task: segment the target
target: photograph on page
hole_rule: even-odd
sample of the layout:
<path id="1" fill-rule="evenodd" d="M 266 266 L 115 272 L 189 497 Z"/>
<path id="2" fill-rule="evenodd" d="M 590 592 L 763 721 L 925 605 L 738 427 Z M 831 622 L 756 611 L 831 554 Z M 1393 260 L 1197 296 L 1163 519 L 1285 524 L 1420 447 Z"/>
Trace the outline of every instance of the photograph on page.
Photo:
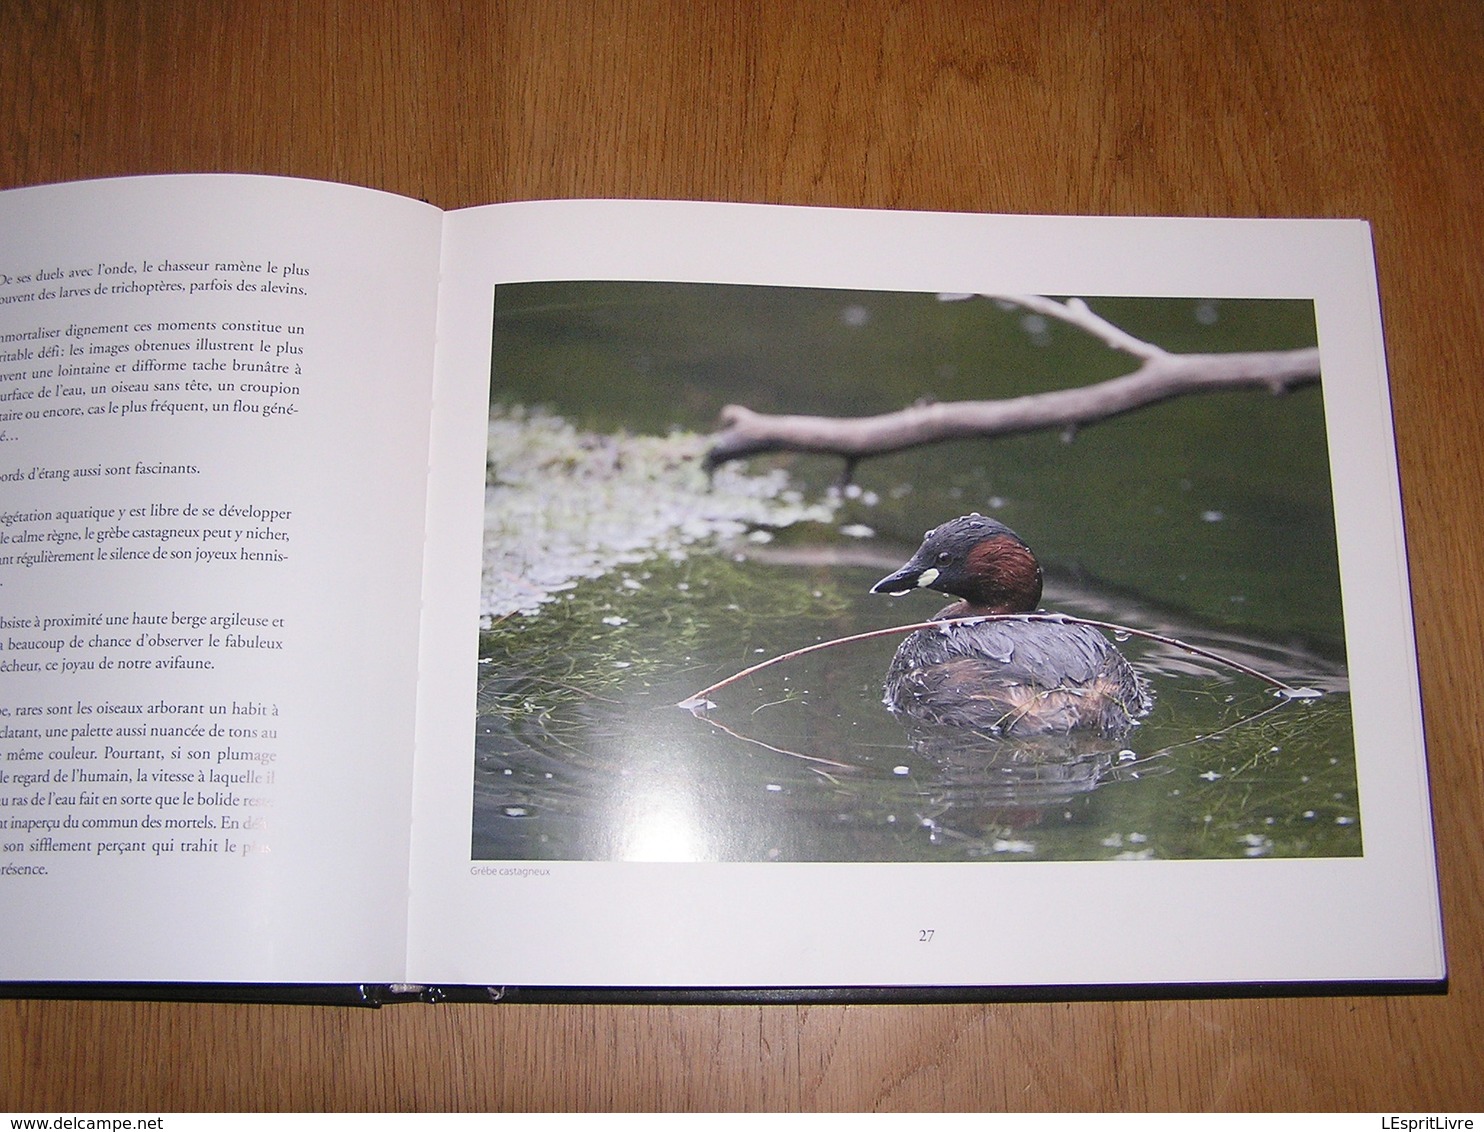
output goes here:
<path id="1" fill-rule="evenodd" d="M 992 862 L 1351 857 L 1363 852 L 1328 448 L 1313 301 L 1302 299 L 1007 296 L 651 282 L 554 281 L 499 285 L 494 298 L 471 849 L 474 860 Z"/>

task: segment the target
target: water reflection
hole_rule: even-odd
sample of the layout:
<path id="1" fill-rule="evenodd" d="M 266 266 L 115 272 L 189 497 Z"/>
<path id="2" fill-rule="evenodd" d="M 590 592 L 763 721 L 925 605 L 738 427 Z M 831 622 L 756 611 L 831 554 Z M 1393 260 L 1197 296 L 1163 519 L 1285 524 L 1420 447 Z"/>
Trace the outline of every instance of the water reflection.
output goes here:
<path id="1" fill-rule="evenodd" d="M 1120 763 L 1135 761 L 1136 755 L 1106 737 L 1089 735 L 1044 736 L 1026 739 L 1007 739 L 949 727 L 909 724 L 906 729 L 910 749 L 932 768 L 916 819 L 932 845 L 955 845 L 968 857 L 1035 854 L 1037 826 L 1066 812 L 1067 806 L 1120 776 Z"/>
<path id="2" fill-rule="evenodd" d="M 907 742 L 912 751 L 934 769 L 940 787 L 933 794 L 945 806 L 959 809 L 1001 806 L 1040 807 L 1059 805 L 1096 789 L 1115 774 L 1120 761 L 1137 761 L 1137 756 L 1117 740 L 1101 735 L 1083 733 L 1025 738 L 1003 738 L 971 730 L 913 722 L 905 727 Z"/>

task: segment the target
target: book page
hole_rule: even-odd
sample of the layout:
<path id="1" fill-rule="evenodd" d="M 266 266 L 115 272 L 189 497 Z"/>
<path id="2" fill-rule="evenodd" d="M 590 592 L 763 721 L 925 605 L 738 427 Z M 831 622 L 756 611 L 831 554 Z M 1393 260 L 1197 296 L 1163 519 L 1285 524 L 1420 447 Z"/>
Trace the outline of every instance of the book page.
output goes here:
<path id="1" fill-rule="evenodd" d="M 413 701 L 439 212 L 427 205 L 351 187 L 258 177 L 194 176 L 126 179 L 13 190 L 0 196 L 0 710 L 0 980 L 327 981 L 395 980 L 401 976 Z"/>
<path id="2" fill-rule="evenodd" d="M 452 212 L 445 226 L 409 957 L 415 981 L 522 986 L 1033 986 L 1434 980 L 1444 971 L 1405 568 L 1370 235 L 1364 223 L 993 217 L 640 202 L 549 202 Z M 1042 558 L 1045 609 L 1093 619 L 1132 668 L 1129 717 L 1093 732 L 1018 736 L 1001 717 L 976 729 L 911 718 L 912 698 L 882 694 L 902 625 L 932 617 L 943 593 L 936 564 L 893 586 L 924 534 L 958 518 L 1011 526 Z M 1243 354 L 1296 367 L 1295 383 L 1191 396 L 1025 437 L 982 437 L 846 464 L 813 448 L 701 467 L 719 413 L 732 402 L 782 421 L 861 417 L 933 402 L 1054 394 L 1133 372 L 1152 356 Z"/>

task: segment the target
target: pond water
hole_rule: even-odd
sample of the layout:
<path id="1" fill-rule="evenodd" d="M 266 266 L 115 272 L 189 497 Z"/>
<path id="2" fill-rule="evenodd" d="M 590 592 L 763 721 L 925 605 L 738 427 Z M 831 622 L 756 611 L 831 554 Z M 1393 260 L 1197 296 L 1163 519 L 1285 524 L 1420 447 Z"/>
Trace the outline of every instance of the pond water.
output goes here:
<path id="1" fill-rule="evenodd" d="M 1316 386 L 1278 398 L 1250 392 L 1183 398 L 1086 429 L 1073 440 L 1049 434 L 939 445 L 862 463 L 848 492 L 831 492 L 840 462 L 805 456 L 754 461 L 708 491 L 693 437 L 671 437 L 677 456 L 664 492 L 642 477 L 623 491 L 622 468 L 642 464 L 622 434 L 705 433 L 728 401 L 761 410 L 851 415 L 899 408 L 926 394 L 946 399 L 1003 397 L 1104 380 L 1135 365 L 1079 331 L 983 300 L 943 303 L 933 296 L 691 285 L 552 283 L 499 289 L 492 399 L 503 422 L 511 405 L 543 405 L 573 424 L 574 452 L 610 451 L 619 489 L 582 480 L 564 497 L 558 464 L 544 463 L 545 489 L 523 495 L 492 443 L 491 510 L 503 575 L 531 590 L 537 572 L 518 563 L 582 558 L 536 601 L 489 606 L 481 644 L 472 849 L 475 859 L 939 861 L 1359 855 L 1361 840 L 1321 395 Z M 1046 607 L 1181 639 L 1322 695 L 1293 699 L 1217 661 L 1136 636 L 1118 644 L 1153 689 L 1154 710 L 1125 736 L 1019 741 L 911 730 L 881 704 L 881 686 L 897 636 L 837 645 L 776 664 L 709 694 L 710 709 L 695 714 L 676 705 L 752 664 L 816 643 L 930 617 L 941 595 L 871 596 L 870 586 L 909 557 L 924 529 L 976 509 L 1015 527 L 1047 568 Z M 1170 349 L 1224 351 L 1313 345 L 1312 307 L 1302 301 L 1092 300 L 1111 322 Z M 614 554 L 553 552 L 552 531 L 649 530 L 656 513 L 683 510 L 690 490 L 700 502 L 683 538 L 657 533 Z"/>

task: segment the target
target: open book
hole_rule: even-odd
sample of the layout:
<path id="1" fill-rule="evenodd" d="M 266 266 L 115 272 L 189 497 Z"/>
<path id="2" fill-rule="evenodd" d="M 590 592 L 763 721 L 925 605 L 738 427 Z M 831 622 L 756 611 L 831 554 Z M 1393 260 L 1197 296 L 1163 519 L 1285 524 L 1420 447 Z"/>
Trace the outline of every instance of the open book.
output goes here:
<path id="1" fill-rule="evenodd" d="M 1445 974 L 1396 470 L 1370 233 L 1363 222 L 1038 218 L 652 202 L 525 202 L 454 211 L 350 186 L 257 177 L 180 175 L 39 187 L 0 193 L 0 972 L 13 994 L 81 984 L 263 996 L 334 985 L 497 996 L 578 993 L 1012 994 L 1309 984 L 1437 987 Z M 916 553 L 923 531 L 976 512 L 1010 528 L 1041 559 L 1044 609 L 1089 620 L 1137 674 L 1127 721 L 1043 732 L 915 717 L 913 697 L 881 700 L 902 626 L 932 620 L 948 587 L 946 557 L 911 574 L 901 598 L 870 591 Z M 1189 380 L 1090 408 L 1117 378 L 1178 357 Z M 910 443 L 855 420 L 909 409 Z M 1240 356 L 1237 385 L 1193 388 Z M 1036 420 L 1005 423 L 1003 403 L 1024 396 Z"/>

